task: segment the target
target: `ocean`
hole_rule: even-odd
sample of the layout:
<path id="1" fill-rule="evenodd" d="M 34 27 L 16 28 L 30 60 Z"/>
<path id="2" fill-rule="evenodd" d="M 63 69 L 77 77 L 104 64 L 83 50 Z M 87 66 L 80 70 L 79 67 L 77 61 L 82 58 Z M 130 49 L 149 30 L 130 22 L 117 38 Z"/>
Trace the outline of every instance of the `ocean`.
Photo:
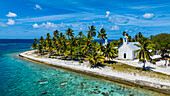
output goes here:
<path id="1" fill-rule="evenodd" d="M 35 63 L 21 59 L 18 55 L 21 52 L 23 52 L 31 49 L 29 49 L 32 44 L 33 40 L 29 39 L 0 39 L 0 96 L 42 96 L 40 95 L 49 96 L 96 96 L 94 95 L 101 96 L 105 95 L 118 96 L 159 96 L 164 94 L 148 90 L 130 86 L 114 82 L 101 79 L 100 78 L 96 78 L 82 74 L 77 73 L 70 71 L 54 67 L 37 63 Z"/>

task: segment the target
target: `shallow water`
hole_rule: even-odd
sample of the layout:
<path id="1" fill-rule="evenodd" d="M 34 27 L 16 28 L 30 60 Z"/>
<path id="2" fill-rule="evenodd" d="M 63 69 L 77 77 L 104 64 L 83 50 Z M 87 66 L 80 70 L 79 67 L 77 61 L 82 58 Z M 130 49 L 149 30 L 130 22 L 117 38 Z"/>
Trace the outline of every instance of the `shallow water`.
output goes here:
<path id="1" fill-rule="evenodd" d="M 10 44 L 1 42 L 0 47 L 0 79 L 0 95 L 3 96 L 12 96 L 16 95 L 21 96 L 39 96 L 43 94 L 41 93 L 45 93 L 42 95 L 47 95 L 62 96 L 60 95 L 68 96 L 73 95 L 78 96 L 101 95 L 123 96 L 127 96 L 131 95 L 138 96 L 159 96 L 164 94 L 144 89 L 129 86 L 105 80 L 98 78 L 96 78 L 89 76 L 58 68 L 41 64 L 29 62 L 18 57 L 18 53 L 24 51 L 29 50 L 30 45 L 32 41 L 30 40 L 31 41 L 26 43 L 21 41 L 16 43 L 15 41 L 10 41 Z"/>

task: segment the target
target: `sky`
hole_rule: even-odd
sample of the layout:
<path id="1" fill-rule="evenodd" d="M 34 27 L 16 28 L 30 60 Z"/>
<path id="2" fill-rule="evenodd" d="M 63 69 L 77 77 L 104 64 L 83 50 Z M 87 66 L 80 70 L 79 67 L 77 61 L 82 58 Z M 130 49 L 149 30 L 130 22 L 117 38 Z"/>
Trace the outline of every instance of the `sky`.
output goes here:
<path id="1" fill-rule="evenodd" d="M 54 30 L 58 30 L 63 33 L 69 28 L 73 28 L 76 36 L 81 30 L 86 36 L 89 26 L 94 25 L 98 31 L 102 28 L 106 29 L 108 39 L 118 39 L 122 36 L 123 30 L 133 37 L 140 32 L 146 37 L 149 37 L 150 35 L 154 35 L 162 33 L 170 33 L 170 0 L 0 0 L 0 39 L 29 39 L 38 38 L 41 36 L 46 36 L 47 33 L 53 34 Z"/>

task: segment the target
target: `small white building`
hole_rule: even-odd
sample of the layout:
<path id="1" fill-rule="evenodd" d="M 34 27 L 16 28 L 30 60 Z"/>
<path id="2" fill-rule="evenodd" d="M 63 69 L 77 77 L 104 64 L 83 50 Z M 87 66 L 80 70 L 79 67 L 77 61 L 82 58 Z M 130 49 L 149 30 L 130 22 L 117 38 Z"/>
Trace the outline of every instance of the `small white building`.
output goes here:
<path id="1" fill-rule="evenodd" d="M 139 53 L 135 53 L 134 55 L 134 51 L 138 49 L 141 49 L 134 44 L 139 44 L 139 42 L 128 42 L 128 37 L 126 36 L 124 36 L 123 40 L 123 44 L 122 45 L 118 47 L 118 58 L 121 59 L 130 59 L 131 60 L 137 58 L 137 54 Z"/>

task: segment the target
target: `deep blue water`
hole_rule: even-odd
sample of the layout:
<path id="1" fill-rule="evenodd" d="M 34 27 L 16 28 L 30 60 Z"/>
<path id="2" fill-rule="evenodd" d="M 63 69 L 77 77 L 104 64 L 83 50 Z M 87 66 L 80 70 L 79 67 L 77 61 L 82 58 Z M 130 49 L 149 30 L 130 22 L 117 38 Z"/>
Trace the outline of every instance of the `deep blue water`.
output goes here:
<path id="1" fill-rule="evenodd" d="M 18 57 L 19 53 L 27 50 L 31 50 L 29 48 L 31 45 L 33 40 L 4 40 L 0 39 L 0 96 L 38 96 L 42 95 L 42 92 L 46 92 L 45 96 L 68 96 L 72 95 L 81 96 L 87 96 L 91 95 L 92 96 L 97 95 L 108 94 L 114 96 L 128 96 L 133 94 L 136 96 L 157 96 L 164 95 L 159 93 L 152 91 L 129 86 L 101 79 L 88 76 L 81 74 L 58 68 L 41 64 L 30 62 L 22 59 Z"/>

